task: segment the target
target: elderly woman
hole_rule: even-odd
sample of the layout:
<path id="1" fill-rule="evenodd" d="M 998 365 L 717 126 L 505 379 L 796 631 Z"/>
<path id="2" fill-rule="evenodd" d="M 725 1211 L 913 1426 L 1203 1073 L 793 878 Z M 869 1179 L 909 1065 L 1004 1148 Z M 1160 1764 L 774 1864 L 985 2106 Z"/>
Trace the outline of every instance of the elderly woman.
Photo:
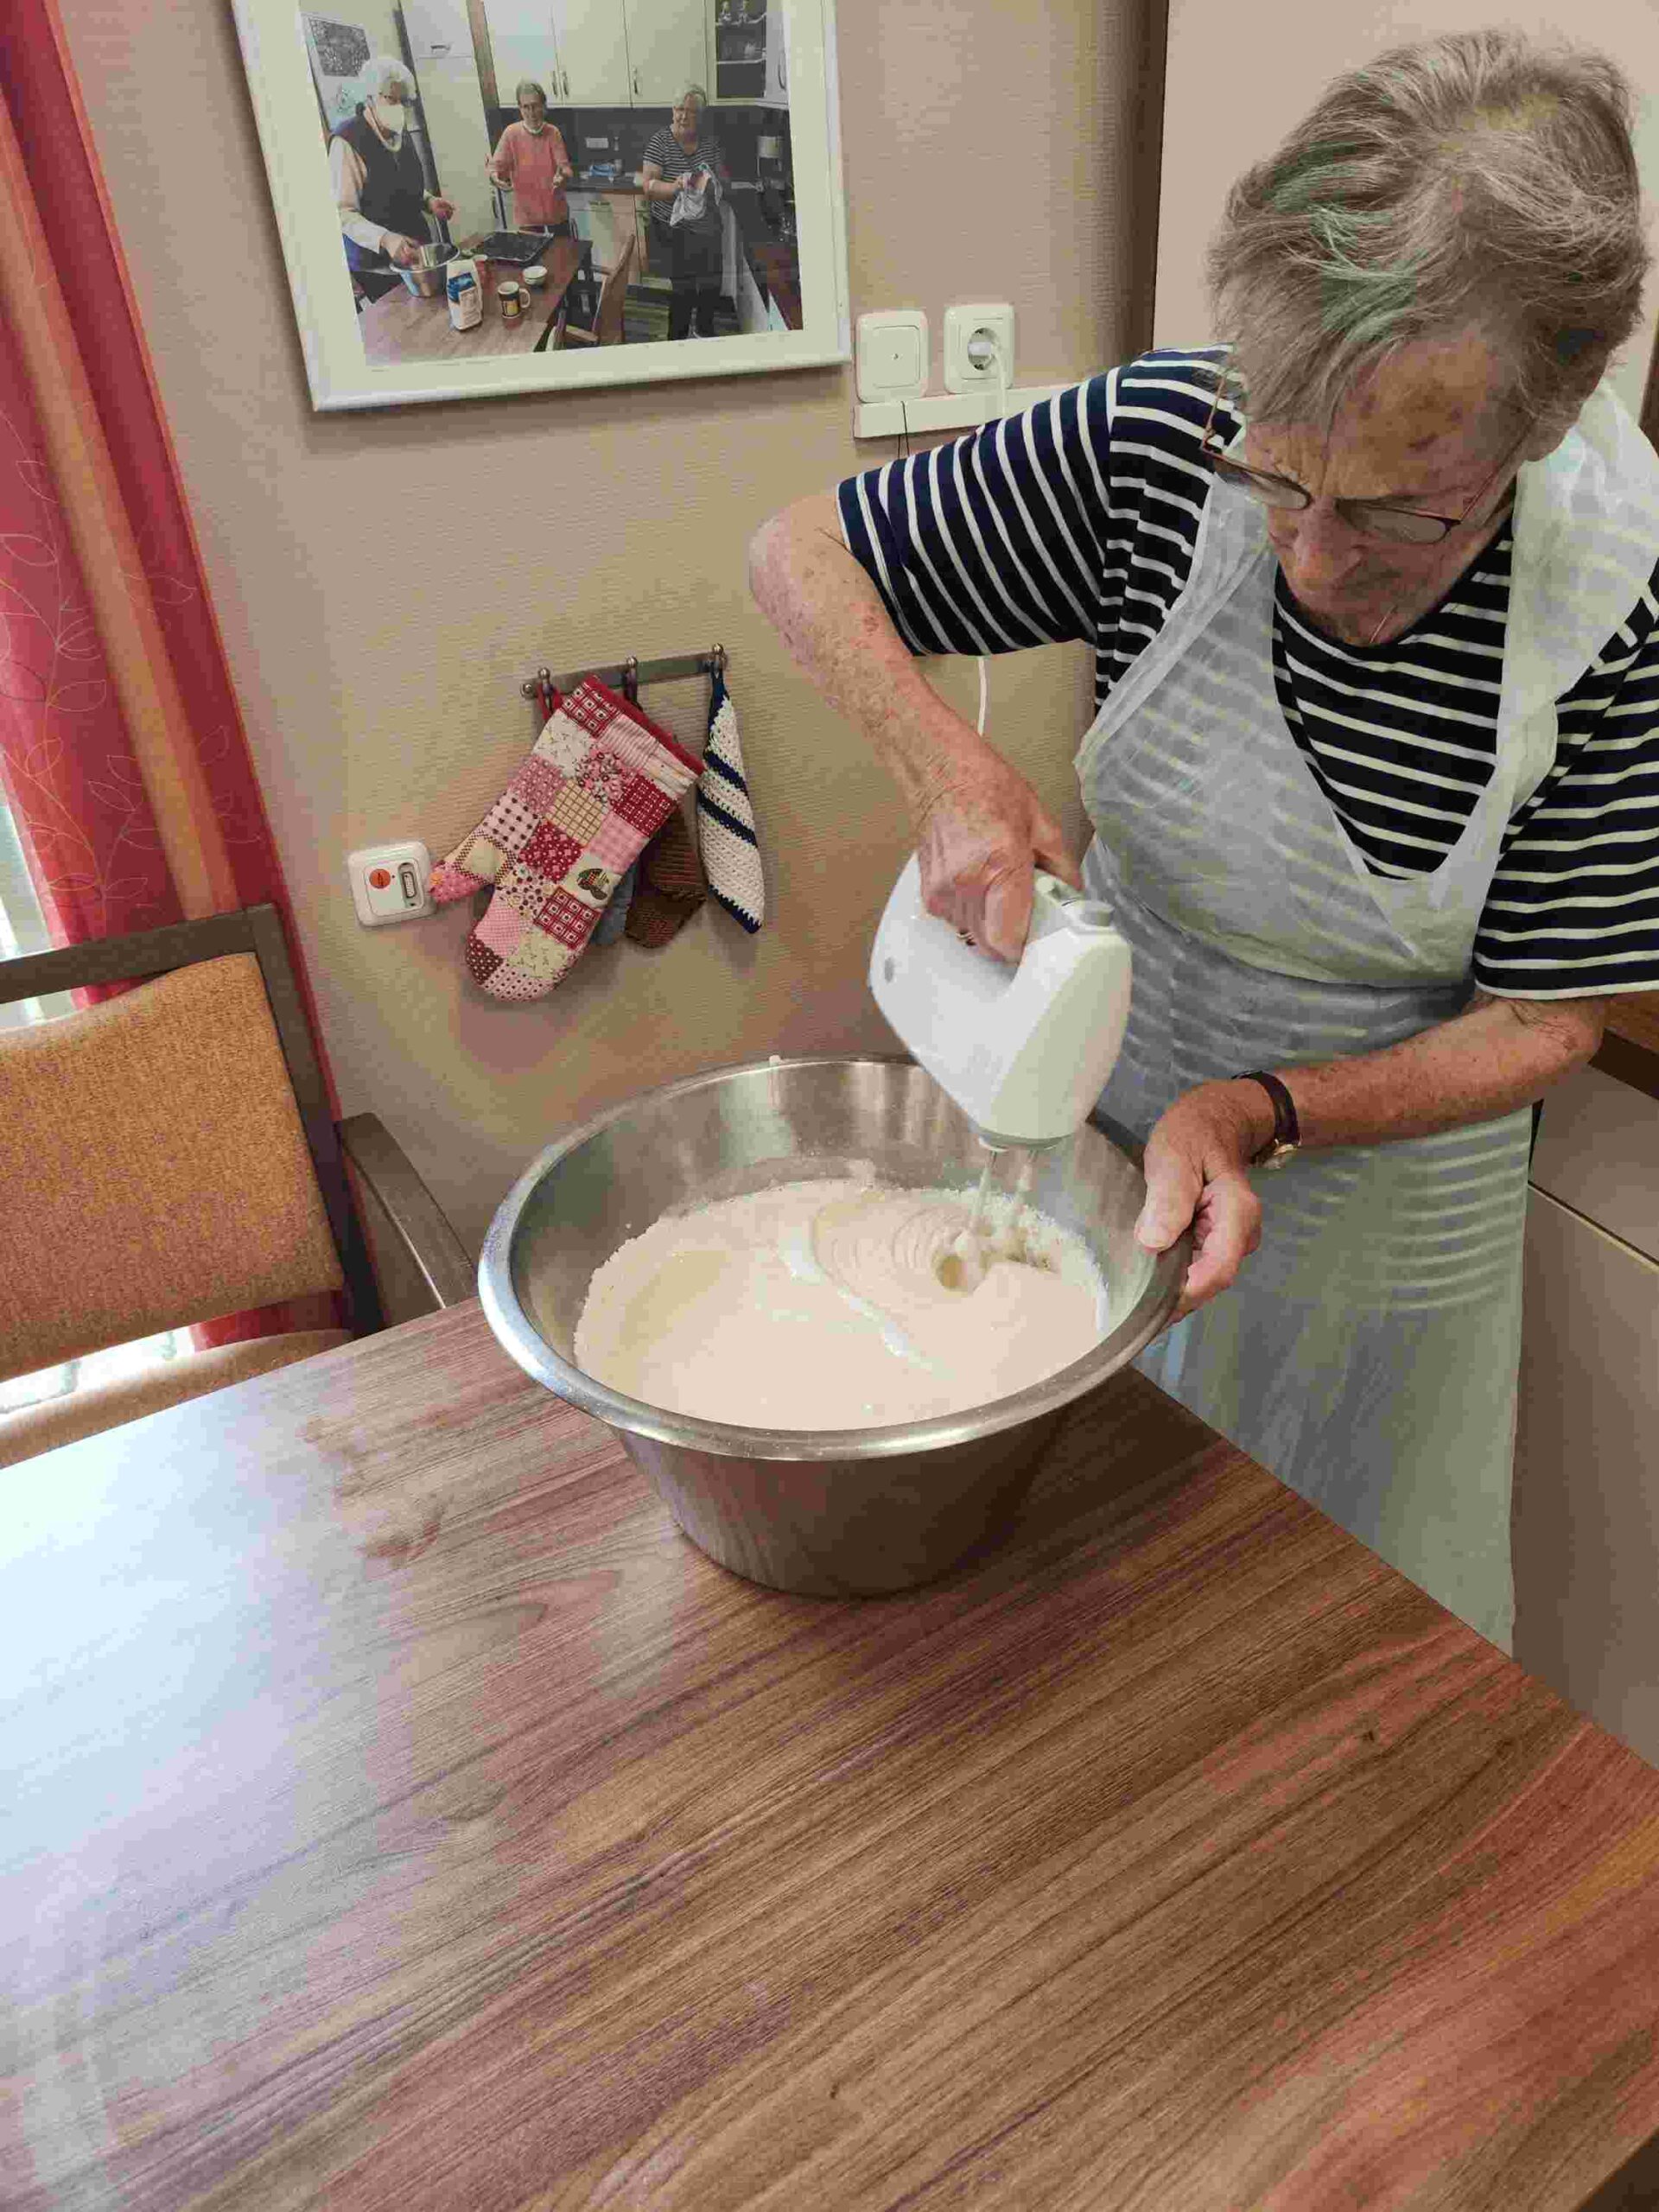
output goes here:
<path id="1" fill-rule="evenodd" d="M 374 301 L 395 287 L 397 268 L 413 264 L 428 237 L 426 213 L 447 220 L 455 211 L 448 199 L 427 193 L 421 159 L 408 131 L 408 116 L 417 94 L 413 75 L 402 61 L 385 56 L 370 60 L 359 77 L 359 99 L 350 118 L 335 130 L 329 143 L 331 176 L 348 264 L 365 297 Z"/>
<path id="2" fill-rule="evenodd" d="M 560 130 L 548 122 L 545 89 L 536 80 L 524 79 L 517 85 L 515 94 L 519 119 L 505 127 L 486 168 L 492 182 L 513 193 L 513 220 L 520 230 L 544 230 L 570 234 L 569 207 L 563 188 L 575 173 Z"/>
<path id="3" fill-rule="evenodd" d="M 1510 1638 L 1509 1515 L 1530 1103 L 1596 1051 L 1610 995 L 1659 985 L 1659 462 L 1601 376 L 1635 324 L 1646 257 L 1626 85 L 1607 60 L 1485 32 L 1397 50 L 1337 81 L 1283 147 L 1235 187 L 1209 262 L 1221 347 L 1157 351 L 954 446 L 857 477 L 773 518 L 752 551 L 756 594 L 830 699 L 870 736 L 909 805 L 930 908 L 1005 960 L 1021 947 L 1034 862 L 1078 880 L 1062 830 L 1024 779 L 935 695 L 910 656 L 1086 639 L 1095 653 L 1098 710 L 1076 760 L 1095 836 L 1080 874 L 1134 944 L 1134 1012 L 1103 1110 L 1146 1143 L 1145 1247 L 1195 1232 L 1181 1315 L 1141 1362 L 1153 1378 L 1497 1643 Z"/>
<path id="4" fill-rule="evenodd" d="M 652 251 L 671 277 L 669 339 L 689 339 L 694 325 L 700 336 L 714 336 L 722 270 L 722 228 L 719 199 L 729 177 L 718 142 L 703 126 L 706 92 L 693 85 L 674 103 L 669 129 L 656 132 L 645 148 L 642 168 L 643 191 L 651 208 Z"/>

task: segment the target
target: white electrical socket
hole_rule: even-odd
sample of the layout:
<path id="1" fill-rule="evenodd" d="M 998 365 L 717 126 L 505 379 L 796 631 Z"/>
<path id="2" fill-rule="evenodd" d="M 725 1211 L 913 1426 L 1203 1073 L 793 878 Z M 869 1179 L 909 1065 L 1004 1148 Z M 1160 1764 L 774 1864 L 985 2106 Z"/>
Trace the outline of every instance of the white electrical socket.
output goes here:
<path id="1" fill-rule="evenodd" d="M 995 364 L 979 369 L 968 358 L 968 347 L 976 333 L 984 329 L 992 335 L 1001 356 L 1002 384 L 1010 389 L 1014 383 L 1014 309 L 1008 303 L 952 305 L 945 312 L 944 341 L 944 380 L 946 391 L 956 394 L 997 389 L 998 378 Z"/>

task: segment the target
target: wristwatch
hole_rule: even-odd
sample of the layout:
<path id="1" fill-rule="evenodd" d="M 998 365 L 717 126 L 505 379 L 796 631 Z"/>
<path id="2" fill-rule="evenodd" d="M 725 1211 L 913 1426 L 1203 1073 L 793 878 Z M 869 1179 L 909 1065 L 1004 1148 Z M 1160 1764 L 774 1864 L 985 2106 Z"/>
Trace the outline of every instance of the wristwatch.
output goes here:
<path id="1" fill-rule="evenodd" d="M 1248 1163 L 1253 1167 L 1280 1168 L 1294 1157 L 1300 1144 L 1300 1128 L 1294 1103 L 1288 1089 L 1276 1075 L 1265 1071 L 1251 1071 L 1234 1079 L 1253 1081 L 1263 1086 L 1274 1106 L 1274 1125 L 1272 1139 Z"/>

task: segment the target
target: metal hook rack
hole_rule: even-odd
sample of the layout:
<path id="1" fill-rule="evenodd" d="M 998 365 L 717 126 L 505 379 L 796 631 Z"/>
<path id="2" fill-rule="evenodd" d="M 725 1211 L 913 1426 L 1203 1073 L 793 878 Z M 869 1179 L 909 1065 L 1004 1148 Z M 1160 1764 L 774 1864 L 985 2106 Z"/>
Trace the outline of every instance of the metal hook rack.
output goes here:
<path id="1" fill-rule="evenodd" d="M 632 699 L 637 696 L 639 685 L 712 675 L 724 677 L 728 658 L 723 645 L 718 643 L 704 652 L 641 661 L 632 653 L 618 664 L 595 666 L 555 674 L 544 665 L 520 684 L 521 695 L 529 701 L 551 690 L 573 691 L 585 676 L 591 676 Z"/>

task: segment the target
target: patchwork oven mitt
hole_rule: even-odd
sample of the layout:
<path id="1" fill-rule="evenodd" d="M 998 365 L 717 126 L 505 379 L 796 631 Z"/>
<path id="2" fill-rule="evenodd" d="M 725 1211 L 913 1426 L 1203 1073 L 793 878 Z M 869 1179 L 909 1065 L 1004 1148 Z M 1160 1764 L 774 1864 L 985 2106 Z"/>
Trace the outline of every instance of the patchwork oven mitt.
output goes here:
<path id="1" fill-rule="evenodd" d="M 508 1001 L 537 999 L 553 989 L 582 952 L 620 880 L 699 776 L 700 764 L 643 714 L 594 678 L 586 677 L 571 694 L 559 697 L 536 744 L 506 789 L 469 836 L 433 868 L 429 887 L 435 904 L 450 903 L 493 883 L 495 895 L 466 943 L 467 969 L 488 995 Z"/>

